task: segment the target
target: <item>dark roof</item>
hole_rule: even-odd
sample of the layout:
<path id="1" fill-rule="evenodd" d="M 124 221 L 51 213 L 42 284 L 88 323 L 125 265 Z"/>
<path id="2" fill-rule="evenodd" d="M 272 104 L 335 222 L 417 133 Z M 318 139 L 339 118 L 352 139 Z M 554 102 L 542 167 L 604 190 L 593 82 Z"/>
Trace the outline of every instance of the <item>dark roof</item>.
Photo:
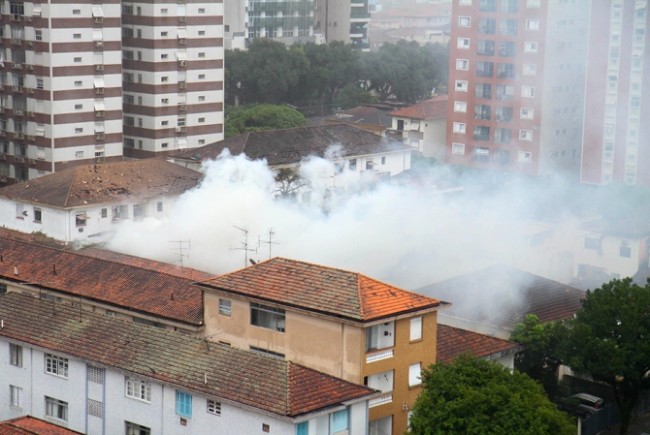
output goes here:
<path id="1" fill-rule="evenodd" d="M 264 159 L 272 166 L 299 163 L 302 159 L 312 156 L 324 157 L 327 150 L 336 145 L 343 146 L 340 153 L 341 157 L 348 157 L 387 152 L 409 150 L 409 146 L 403 143 L 385 138 L 345 123 L 337 124 L 310 126 L 287 129 L 250 132 L 202 147 L 189 150 L 173 155 L 172 158 L 199 161 L 210 159 L 216 159 L 224 149 L 228 149 L 232 155 L 244 154 L 253 160 Z"/>
<path id="2" fill-rule="evenodd" d="M 250 267 L 202 281 L 198 284 L 203 287 L 260 299 L 288 306 L 355 321 L 370 321 L 409 312 L 428 309 L 432 310 L 441 305 L 439 301 L 386 284 L 358 273 L 295 260 L 277 257 L 257 264 Z"/>
<path id="3" fill-rule="evenodd" d="M 90 361 L 99 365 L 127 372 L 224 401 L 236 402 L 278 415 L 292 417 L 338 405 L 346 401 L 362 398 L 375 392 L 371 389 L 342 380 L 285 360 L 270 357 L 191 337 L 185 334 L 84 312 L 81 319 L 78 309 L 62 304 L 54 303 L 15 293 L 0 295 L 0 317 L 4 321 L 0 336 L 59 353 Z"/>
<path id="4" fill-rule="evenodd" d="M 499 265 L 463 275 L 420 288 L 418 292 L 452 303 L 451 307 L 445 309 L 444 315 L 468 320 L 473 323 L 490 324 L 512 332 L 517 323 L 521 322 L 526 314 L 532 313 L 538 316 L 541 322 L 545 322 L 570 318 L 581 306 L 581 301 L 585 294 L 582 290 L 514 268 Z"/>
<path id="5" fill-rule="evenodd" d="M 81 433 L 29 416 L 24 416 L 0 422 L 0 435 L 80 435 Z"/>
<path id="6" fill-rule="evenodd" d="M 393 117 L 399 117 L 423 120 L 444 119 L 447 117 L 447 109 L 448 95 L 441 95 L 407 107 L 396 110 L 389 114 Z"/>
<path id="7" fill-rule="evenodd" d="M 437 362 L 452 362 L 457 357 L 462 354 L 467 353 L 480 358 L 487 357 L 505 352 L 512 352 L 519 348 L 518 344 L 513 342 L 466 330 L 442 324 L 437 324 Z"/>
<path id="8" fill-rule="evenodd" d="M 211 276 L 206 273 L 192 271 L 189 277 L 183 277 L 177 266 L 168 265 L 168 273 L 163 270 L 162 263 L 152 262 L 131 257 L 121 256 L 122 261 L 109 260 L 110 254 L 105 254 L 105 259 L 91 254 L 101 252 L 97 249 L 86 254 L 49 247 L 25 241 L 0 236 L 0 277 L 12 281 L 25 283 L 125 309 L 197 326 L 203 323 L 203 301 L 200 289 L 193 285 L 193 281 Z M 133 259 L 132 265 L 128 261 L 129 257 Z M 113 254 L 116 258 L 120 258 L 120 254 Z"/>
<path id="9" fill-rule="evenodd" d="M 63 208 L 85 206 L 92 204 L 114 203 L 127 200 L 146 199 L 167 195 L 178 195 L 198 185 L 201 177 L 200 173 L 160 159 L 145 159 L 77 166 L 30 180 L 8 186 L 0 189 L 0 197 Z"/>

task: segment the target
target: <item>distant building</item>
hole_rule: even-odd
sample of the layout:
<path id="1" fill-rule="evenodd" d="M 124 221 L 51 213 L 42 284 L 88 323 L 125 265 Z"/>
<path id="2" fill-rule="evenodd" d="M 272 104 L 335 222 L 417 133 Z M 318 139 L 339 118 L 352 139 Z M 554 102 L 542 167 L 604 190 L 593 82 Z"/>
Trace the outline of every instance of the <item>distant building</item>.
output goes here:
<path id="1" fill-rule="evenodd" d="M 170 209 L 177 197 L 198 184 L 202 174 L 159 159 L 147 159 L 77 166 L 29 181 L 0 188 L 0 220 L 8 228 L 28 233 L 39 232 L 61 241 L 100 241 L 121 222 L 130 219 L 139 220 L 151 215 L 160 217 Z"/>
<path id="2" fill-rule="evenodd" d="M 370 50 L 369 31 L 369 25 L 371 18 L 368 0 L 316 0 L 316 10 L 315 14 L 316 20 L 315 32 L 323 35 L 326 43 L 337 41 L 343 42 L 361 50 L 366 51 Z"/>
<path id="3" fill-rule="evenodd" d="M 87 434 L 167 434 L 172 435 L 218 433 L 250 434 L 255 433 L 297 434 L 319 432 L 326 427 L 329 433 L 346 433 L 350 435 L 368 434 L 368 401 L 377 395 L 375 391 L 291 362 L 206 341 L 183 334 L 110 318 L 104 315 L 85 312 L 80 318 L 79 309 L 15 293 L 0 295 L 0 365 L 4 374 L 0 378 L 0 420 L 29 415 Z"/>
<path id="4" fill-rule="evenodd" d="M 435 97 L 413 105 L 396 110 L 390 113 L 392 120 L 392 134 L 399 136 L 416 151 L 427 157 L 433 157 L 443 162 L 445 158 L 447 111 L 448 97 L 444 95 Z"/>
<path id="5" fill-rule="evenodd" d="M 442 324 L 438 324 L 437 345 L 437 362 L 451 363 L 459 356 L 463 354 L 470 354 L 478 358 L 494 361 L 510 369 L 514 369 L 514 355 L 520 350 L 520 346 L 516 343 L 502 339 Z"/>
<path id="6" fill-rule="evenodd" d="M 449 43 L 451 22 L 451 2 L 404 4 L 384 8 L 371 14 L 370 33 L 371 49 L 376 50 L 385 43 L 395 43 L 400 40 L 414 41 L 420 44 L 433 43 L 440 43 L 444 44 Z"/>
<path id="7" fill-rule="evenodd" d="M 352 382 L 362 383 L 383 393 L 369 402 L 370 434 L 401 434 L 407 430 L 408 411 L 412 406 L 420 390 L 420 370 L 436 361 L 436 336 L 437 312 L 443 305 L 437 300 L 391 286 L 358 273 L 282 258 L 275 258 L 247 268 L 199 282 L 204 292 L 206 335 L 234 346 L 294 361 Z"/>

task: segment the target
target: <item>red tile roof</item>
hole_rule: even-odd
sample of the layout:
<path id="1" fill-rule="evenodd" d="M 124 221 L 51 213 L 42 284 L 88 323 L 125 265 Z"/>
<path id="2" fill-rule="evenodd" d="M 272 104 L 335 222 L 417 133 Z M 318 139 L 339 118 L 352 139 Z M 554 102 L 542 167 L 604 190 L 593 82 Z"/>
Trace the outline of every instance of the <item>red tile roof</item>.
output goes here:
<path id="1" fill-rule="evenodd" d="M 403 313 L 421 310 L 433 310 L 441 304 L 438 300 L 404 290 L 368 277 L 358 273 L 284 258 L 274 258 L 244 269 L 202 281 L 198 284 L 207 289 L 215 289 L 272 302 L 286 306 L 312 311 L 331 316 L 364 322 L 393 316 Z"/>
<path id="2" fill-rule="evenodd" d="M 292 417 L 336 406 L 348 401 L 366 398 L 376 392 L 369 388 L 351 383 L 291 362 L 211 342 L 172 331 L 84 312 L 81 319 L 77 309 L 63 304 L 53 303 L 17 293 L 0 294 L 0 317 L 4 321 L 0 336 L 23 343 L 85 360 L 96 364 L 150 379 L 213 398 L 239 403 L 278 415 Z"/>
<path id="3" fill-rule="evenodd" d="M 481 358 L 504 352 L 514 352 L 519 348 L 518 344 L 505 340 L 441 324 L 437 325 L 437 362 L 451 362 L 458 356 L 464 353 L 468 353 Z"/>
<path id="4" fill-rule="evenodd" d="M 94 204 L 113 203 L 127 200 L 146 199 L 167 195 L 178 195 L 198 185 L 201 178 L 200 173 L 160 159 L 144 159 L 118 162 L 77 166 L 31 180 L 8 186 L 0 189 L 0 197 L 64 208 L 83 206 Z"/>
<path id="5" fill-rule="evenodd" d="M 193 281 L 210 275 L 199 272 L 189 277 L 183 277 L 176 266 L 169 265 L 169 273 L 165 272 L 161 264 L 124 256 L 121 261 L 115 261 L 27 242 L 0 236 L 0 277 L 12 281 L 49 289 L 71 296 L 76 296 L 129 310 L 184 323 L 197 327 L 203 324 L 203 301 L 200 289 L 193 285 Z M 128 258 L 134 259 L 130 265 Z M 156 265 L 152 269 L 151 262 Z"/>
<path id="6" fill-rule="evenodd" d="M 447 118 L 447 103 L 448 99 L 447 95 L 441 95 L 422 102 L 417 104 L 396 110 L 390 113 L 391 116 L 396 117 L 408 118 L 424 120 L 443 119 Z"/>
<path id="7" fill-rule="evenodd" d="M 81 433 L 29 416 L 24 416 L 9 420 L 0 423 L 0 435 L 79 435 Z"/>

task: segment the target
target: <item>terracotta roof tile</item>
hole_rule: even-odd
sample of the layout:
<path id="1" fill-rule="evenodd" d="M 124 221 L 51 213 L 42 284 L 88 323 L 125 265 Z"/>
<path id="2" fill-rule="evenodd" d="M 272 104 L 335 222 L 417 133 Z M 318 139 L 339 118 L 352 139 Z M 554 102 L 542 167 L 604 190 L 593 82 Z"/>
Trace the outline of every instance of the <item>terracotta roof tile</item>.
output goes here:
<path id="1" fill-rule="evenodd" d="M 167 195 L 177 195 L 197 186 L 201 177 L 200 173 L 160 159 L 143 159 L 109 163 L 77 166 L 20 183 L 11 185 L 0 189 L 0 197 L 63 208 L 85 206 L 93 204 L 113 203 L 126 200 L 147 199 Z"/>
<path id="2" fill-rule="evenodd" d="M 78 310 L 63 304 L 49 302 L 16 293 L 0 294 L 0 316 L 5 322 L 0 332 L 2 336 L 55 352 L 87 360 L 100 365 L 131 373 L 217 399 L 239 403 L 279 415 L 293 417 L 317 410 L 339 405 L 343 402 L 361 398 L 374 394 L 374 390 L 347 382 L 287 361 L 258 354 L 207 341 L 176 332 L 84 312 L 80 320 Z"/>
<path id="3" fill-rule="evenodd" d="M 0 435 L 78 435 L 82 433 L 75 431 L 44 421 L 30 416 L 24 416 L 9 420 L 0 423 Z"/>
<path id="4" fill-rule="evenodd" d="M 448 97 L 445 95 L 441 95 L 430 99 L 417 104 L 396 110 L 390 113 L 391 116 L 417 119 L 424 120 L 443 119 L 447 117 L 447 107 Z"/>
<path id="5" fill-rule="evenodd" d="M 327 125 L 309 126 L 289 129 L 271 130 L 246 133 L 217 143 L 179 153 L 171 157 L 178 159 L 186 159 L 198 161 L 217 158 L 224 149 L 228 148 L 233 155 L 244 154 L 253 160 L 265 159 L 270 166 L 286 164 L 294 164 L 309 156 L 316 156 L 323 157 L 327 149 L 334 145 L 342 145 L 342 156 L 347 157 L 383 152 L 406 150 L 411 148 L 406 144 L 385 138 L 345 123 Z"/>
<path id="6" fill-rule="evenodd" d="M 427 309 L 433 310 L 440 305 L 439 301 L 386 284 L 358 273 L 284 258 L 274 258 L 247 268 L 199 282 L 202 287 L 240 294 L 288 306 L 317 312 L 331 316 L 345 318 L 355 321 L 370 321 L 412 311 Z"/>
<path id="7" fill-rule="evenodd" d="M 502 352 L 511 351 L 515 351 L 519 347 L 516 343 L 501 339 L 457 328 L 438 323 L 437 330 L 437 362 L 451 362 L 458 356 L 464 353 L 469 353 L 477 357 L 485 357 Z"/>
<path id="8" fill-rule="evenodd" d="M 160 263 L 156 263 L 155 268 L 148 268 L 151 264 L 146 261 L 139 261 L 132 257 L 133 265 L 125 261 L 114 261 L 0 236 L 0 277 L 17 282 L 28 283 L 41 287 L 127 309 L 197 326 L 203 323 L 203 304 L 201 290 L 192 284 L 195 280 L 208 275 L 200 272 L 190 277 L 182 277 L 175 266 L 169 265 L 170 273 L 165 273 Z"/>

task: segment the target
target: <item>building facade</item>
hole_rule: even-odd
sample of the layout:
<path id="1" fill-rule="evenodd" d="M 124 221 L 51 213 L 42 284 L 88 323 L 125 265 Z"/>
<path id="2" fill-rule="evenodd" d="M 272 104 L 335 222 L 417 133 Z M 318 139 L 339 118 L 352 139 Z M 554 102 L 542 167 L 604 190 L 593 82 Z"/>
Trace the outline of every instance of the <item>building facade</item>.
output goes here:
<path id="1" fill-rule="evenodd" d="M 597 0 L 591 2 L 589 37 L 589 68 L 587 74 L 587 96 L 585 104 L 589 109 L 589 116 L 585 117 L 584 126 L 583 157 L 581 171 L 581 182 L 592 184 L 605 184 L 613 182 L 621 182 L 632 185 L 638 184 L 646 186 L 650 185 L 650 132 L 648 124 L 643 122 L 650 115 L 650 88 L 644 82 L 650 67 L 650 33 L 650 18 L 647 0 L 632 1 L 616 0 Z"/>
<path id="2" fill-rule="evenodd" d="M 275 258 L 242 270 L 199 282 L 204 291 L 205 333 L 211 340 L 297 362 L 320 371 L 381 391 L 381 395 L 370 400 L 370 434 L 399 434 L 407 431 L 408 413 L 420 390 L 420 370 L 436 362 L 436 337 L 437 311 L 441 304 L 438 300 L 411 293 L 355 273 L 287 259 Z"/>
<path id="3" fill-rule="evenodd" d="M 223 60 L 222 35 L 223 3 L 164 4 L 106 1 L 88 3 L 72 1 L 55 4 L 36 2 L 4 1 L 0 3 L 3 31 L 0 48 L 0 183 L 25 180 L 80 164 L 121 160 L 123 155 L 130 157 L 145 157 L 213 142 L 223 138 Z"/>
<path id="4" fill-rule="evenodd" d="M 577 179 L 580 165 L 586 57 L 586 34 L 588 20 L 583 11 L 590 6 L 585 0 L 571 2 L 553 0 L 453 0 L 450 58 L 450 81 L 446 153 L 448 163 L 524 174 L 541 175 L 561 172 Z"/>

